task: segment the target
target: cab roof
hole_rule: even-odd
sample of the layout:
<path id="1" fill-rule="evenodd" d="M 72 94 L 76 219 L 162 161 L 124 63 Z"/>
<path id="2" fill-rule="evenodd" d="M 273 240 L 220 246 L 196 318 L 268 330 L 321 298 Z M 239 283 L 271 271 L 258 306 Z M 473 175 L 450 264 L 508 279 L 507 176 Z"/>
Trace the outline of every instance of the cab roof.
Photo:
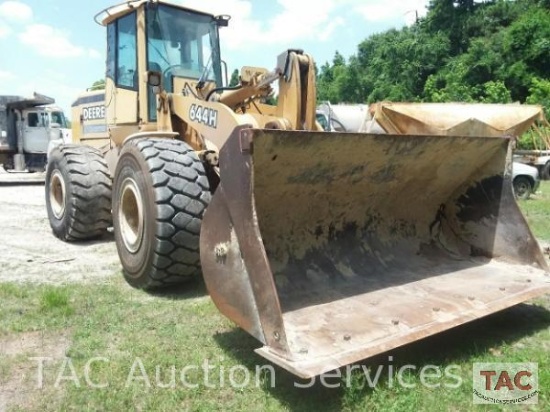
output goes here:
<path id="1" fill-rule="evenodd" d="M 131 0 L 106 8 L 95 15 L 94 20 L 99 24 L 105 26 L 114 20 L 131 12 L 137 9 L 146 3 L 163 4 L 183 10 L 185 10 L 210 16 L 215 19 L 214 15 L 179 5 L 168 1 L 160 0 Z"/>

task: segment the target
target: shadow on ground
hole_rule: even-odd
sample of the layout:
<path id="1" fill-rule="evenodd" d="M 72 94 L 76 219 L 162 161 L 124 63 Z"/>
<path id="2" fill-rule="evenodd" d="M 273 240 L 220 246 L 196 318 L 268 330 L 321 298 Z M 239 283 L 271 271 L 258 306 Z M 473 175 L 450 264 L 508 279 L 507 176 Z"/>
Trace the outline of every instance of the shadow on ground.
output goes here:
<path id="1" fill-rule="evenodd" d="M 208 296 L 208 292 L 202 277 L 199 276 L 183 283 L 175 285 L 147 291 L 148 294 L 155 297 L 170 300 L 184 300 Z"/>
<path id="2" fill-rule="evenodd" d="M 111 227 L 104 234 L 98 237 L 92 239 L 80 241 L 71 241 L 70 244 L 75 246 L 82 247 L 87 247 L 106 243 L 115 242 L 114 233 Z"/>
<path id="3" fill-rule="evenodd" d="M 4 175 L 0 175 L 0 187 L 5 186 L 44 186 L 44 182 L 42 181 L 35 181 L 31 180 L 27 181 L 20 181 L 14 180 L 12 181 L 3 179 Z"/>

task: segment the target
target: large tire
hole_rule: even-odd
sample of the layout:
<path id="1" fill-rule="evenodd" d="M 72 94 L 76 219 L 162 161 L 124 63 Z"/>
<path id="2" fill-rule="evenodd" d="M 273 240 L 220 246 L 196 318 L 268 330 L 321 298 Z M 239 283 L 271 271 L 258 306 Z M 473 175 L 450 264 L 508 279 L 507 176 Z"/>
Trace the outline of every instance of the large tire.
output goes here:
<path id="1" fill-rule="evenodd" d="M 204 167 L 194 150 L 184 142 L 175 140 L 150 138 L 130 141 L 122 147 L 115 174 L 113 192 L 113 214 L 115 241 L 126 281 L 134 287 L 144 289 L 153 289 L 189 280 L 200 273 L 199 237 L 203 214 L 211 199 L 209 184 Z"/>
<path id="2" fill-rule="evenodd" d="M 47 212 L 50 225 L 55 236 L 65 241 L 82 240 L 94 238 L 103 235 L 112 224 L 111 211 L 111 178 L 105 161 L 100 151 L 92 147 L 81 145 L 60 145 L 51 150 L 48 161 L 46 174 L 45 191 Z"/>
<path id="3" fill-rule="evenodd" d="M 519 199 L 525 200 L 529 199 L 533 189 L 533 184 L 530 179 L 524 176 L 516 176 L 513 181 L 513 187 L 515 196 Z"/>
<path id="4" fill-rule="evenodd" d="M 543 166 L 542 166 L 540 175 L 542 180 L 550 180 L 550 161 L 549 161 Z"/>

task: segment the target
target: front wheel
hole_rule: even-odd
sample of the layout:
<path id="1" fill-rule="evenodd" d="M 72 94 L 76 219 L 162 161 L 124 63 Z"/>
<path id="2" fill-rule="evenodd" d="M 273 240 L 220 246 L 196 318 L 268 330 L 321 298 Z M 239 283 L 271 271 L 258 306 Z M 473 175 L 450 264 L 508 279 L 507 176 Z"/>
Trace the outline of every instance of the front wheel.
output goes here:
<path id="1" fill-rule="evenodd" d="M 115 173 L 113 192 L 113 216 L 115 239 L 125 278 L 130 285 L 144 289 L 151 289 L 185 281 L 200 273 L 199 237 L 203 213 L 208 205 L 211 197 L 208 179 L 203 165 L 192 148 L 183 141 L 150 138 L 131 141 L 122 148 Z"/>

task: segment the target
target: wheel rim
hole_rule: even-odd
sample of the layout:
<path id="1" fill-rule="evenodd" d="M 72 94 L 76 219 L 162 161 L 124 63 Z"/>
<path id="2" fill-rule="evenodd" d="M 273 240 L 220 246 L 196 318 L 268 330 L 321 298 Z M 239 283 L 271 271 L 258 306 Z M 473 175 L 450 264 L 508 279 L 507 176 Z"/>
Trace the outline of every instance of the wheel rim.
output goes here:
<path id="1" fill-rule="evenodd" d="M 65 210 L 66 205 L 65 192 L 65 183 L 60 171 L 56 169 L 52 173 L 49 185 L 49 197 L 51 209 L 56 219 L 60 219 L 63 217 Z"/>
<path id="2" fill-rule="evenodd" d="M 144 225 L 142 200 L 140 192 L 134 180 L 130 178 L 126 178 L 122 184 L 120 200 L 120 205 L 118 213 L 120 231 L 123 242 L 128 251 L 132 253 L 136 253 L 140 247 L 143 237 L 143 231 Z"/>

